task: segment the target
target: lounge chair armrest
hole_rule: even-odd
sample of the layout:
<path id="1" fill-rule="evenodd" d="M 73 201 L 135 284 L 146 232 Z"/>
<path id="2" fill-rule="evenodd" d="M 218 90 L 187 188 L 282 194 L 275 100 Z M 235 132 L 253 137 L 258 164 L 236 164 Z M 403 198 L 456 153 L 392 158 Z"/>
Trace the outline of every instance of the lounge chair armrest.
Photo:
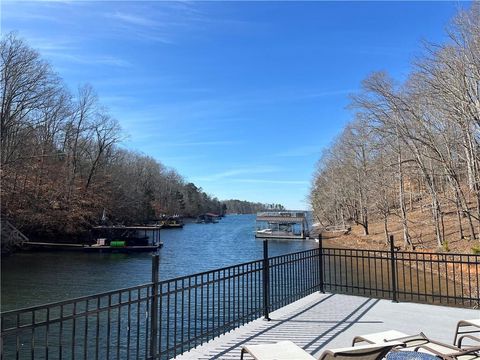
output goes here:
<path id="1" fill-rule="evenodd" d="M 405 347 L 409 347 L 420 346 L 424 344 L 426 344 L 431 341 L 426 337 L 426 335 L 425 334 L 421 332 L 420 334 L 414 335 L 398 338 L 392 339 L 389 341 L 398 341 L 403 343 Z"/>
<path id="2" fill-rule="evenodd" d="M 479 353 L 480 351 L 480 346 L 475 346 L 473 347 L 466 348 L 464 349 L 460 349 L 462 350 L 457 353 L 460 355 L 475 353 Z"/>
<path id="3" fill-rule="evenodd" d="M 436 350 L 431 348 L 426 345 L 422 345 L 414 348 L 415 349 L 413 350 L 418 352 L 423 349 L 424 350 L 428 351 L 426 352 L 431 352 L 431 353 L 441 357 L 443 357 L 444 354 Z"/>
<path id="4" fill-rule="evenodd" d="M 461 348 L 462 348 L 462 343 L 465 338 L 467 338 L 475 341 L 480 342 L 480 338 L 472 335 L 467 335 L 469 334 L 461 336 L 458 340 L 458 347 Z"/>
<path id="5" fill-rule="evenodd" d="M 441 358 L 446 360 L 450 360 L 454 359 L 458 356 L 470 354 L 479 352 L 480 351 L 480 347 L 474 347 L 466 349 L 463 349 L 446 353 L 444 352 L 440 352 L 432 348 L 427 345 L 422 345 L 416 348 L 415 347 L 415 351 L 419 351 L 421 349 L 425 350 L 432 353 Z"/>

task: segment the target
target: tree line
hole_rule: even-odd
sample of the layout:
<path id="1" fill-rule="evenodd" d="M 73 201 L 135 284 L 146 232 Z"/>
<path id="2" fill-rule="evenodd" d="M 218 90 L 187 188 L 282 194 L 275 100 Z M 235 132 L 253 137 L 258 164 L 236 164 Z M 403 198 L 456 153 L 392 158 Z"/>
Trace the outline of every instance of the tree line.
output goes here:
<path id="1" fill-rule="evenodd" d="M 146 222 L 166 214 L 179 214 L 190 218 L 208 212 L 222 214 L 226 206 L 216 198 L 206 193 L 194 184 L 185 180 L 179 173 L 147 155 L 124 149 L 120 145 L 124 136 L 118 122 L 101 103 L 92 85 L 81 85 L 73 94 L 46 60 L 13 32 L 2 37 L 0 44 L 1 68 L 1 199 L 2 215 L 11 219 L 25 232 L 38 238 L 50 238 L 82 236 L 91 225 L 99 222 L 104 211 L 110 222 L 129 224 Z"/>
<path id="2" fill-rule="evenodd" d="M 442 44 L 425 43 L 423 54 L 412 63 L 412 69 L 404 82 L 395 81 L 387 72 L 375 72 L 363 80 L 360 90 L 351 96 L 351 108 L 354 114 L 353 119 L 331 145 L 324 151 L 315 171 L 310 200 L 316 219 L 325 225 L 342 225 L 355 223 L 363 228 L 364 234 L 368 235 L 371 218 L 383 219 L 385 239 L 388 243 L 390 215 L 395 215 L 402 227 L 404 246 L 412 247 L 412 237 L 409 230 L 409 216 L 414 202 L 421 202 L 431 215 L 431 224 L 438 246 L 445 246 L 449 240 L 445 236 L 443 220 L 446 214 L 455 214 L 459 238 L 477 239 L 480 234 L 480 11 L 480 3 L 474 2 L 469 9 L 459 11 L 447 28 L 448 39 Z"/>
<path id="3" fill-rule="evenodd" d="M 257 203 L 245 201 L 234 199 L 231 200 L 226 200 L 222 202 L 225 204 L 226 213 L 231 214 L 253 214 L 262 211 L 280 211 L 285 210 L 284 206 L 280 204 L 271 204 Z"/>

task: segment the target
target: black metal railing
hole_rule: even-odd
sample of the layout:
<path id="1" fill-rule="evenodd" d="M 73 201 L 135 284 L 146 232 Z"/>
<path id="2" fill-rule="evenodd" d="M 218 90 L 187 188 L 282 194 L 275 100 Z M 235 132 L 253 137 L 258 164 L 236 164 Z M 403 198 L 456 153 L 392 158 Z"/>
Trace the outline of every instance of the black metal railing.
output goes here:
<path id="1" fill-rule="evenodd" d="M 274 257 L 268 257 L 268 242 L 264 241 L 264 259 L 158 282 L 158 255 L 152 258 L 152 282 L 143 285 L 45 305 L 1 313 L 1 359 L 166 359 L 171 358 L 255 319 L 262 317 L 269 320 L 270 312 L 317 291 L 352 294 L 403 301 L 413 301 L 472 307 L 479 305 L 479 255 L 439 254 L 395 251 L 392 238 L 390 251 L 361 250 L 337 248 L 323 248 L 321 238 L 318 248 Z"/>
<path id="2" fill-rule="evenodd" d="M 474 308 L 478 308 L 480 304 L 480 255 L 399 251 L 394 250 L 393 236 L 390 241 L 390 251 L 350 249 L 338 248 L 326 248 L 322 250 L 322 267 L 325 274 L 323 287 L 327 291 L 335 293 L 346 293 L 381 298 L 391 299 L 395 301 L 408 301 Z"/>

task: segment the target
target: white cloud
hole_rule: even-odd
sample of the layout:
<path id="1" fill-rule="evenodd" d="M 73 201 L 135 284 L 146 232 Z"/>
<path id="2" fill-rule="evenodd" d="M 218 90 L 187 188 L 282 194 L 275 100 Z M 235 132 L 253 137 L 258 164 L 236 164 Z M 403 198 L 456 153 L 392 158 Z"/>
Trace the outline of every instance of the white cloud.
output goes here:
<path id="1" fill-rule="evenodd" d="M 236 168 L 217 173 L 211 174 L 207 176 L 200 177 L 196 177 L 194 181 L 216 181 L 226 179 L 237 181 L 239 179 L 231 179 L 234 177 L 240 175 L 245 175 L 262 174 L 276 172 L 281 170 L 278 167 L 266 165 L 262 166 L 248 167 L 240 168 Z"/>
<path id="2" fill-rule="evenodd" d="M 302 146 L 290 148 L 276 154 L 275 156 L 282 157 L 304 157 L 314 155 L 319 155 L 321 151 L 321 147 L 318 145 L 304 145 L 306 146 Z"/>
<path id="3" fill-rule="evenodd" d="M 139 15 L 133 14 L 129 14 L 117 11 L 117 12 L 104 15 L 108 18 L 119 20 L 132 25 L 138 26 L 153 27 L 157 27 L 159 24 L 155 21 L 147 17 Z"/>
<path id="4" fill-rule="evenodd" d="M 286 180 L 266 179 L 251 179 L 245 178 L 247 179 L 235 179 L 232 181 L 243 183 L 249 183 L 270 184 L 276 184 L 295 185 L 308 185 L 310 181 L 300 180 Z"/>
<path id="5" fill-rule="evenodd" d="M 231 145 L 238 144 L 242 143 L 240 141 L 226 140 L 221 140 L 217 141 L 213 140 L 214 141 L 196 141 L 174 142 L 162 142 L 158 144 L 158 146 L 167 147 L 181 147 L 202 146 L 208 146 L 227 145 Z"/>
<path id="6" fill-rule="evenodd" d="M 85 65 L 102 65 L 120 67 L 131 67 L 132 65 L 131 63 L 121 58 L 109 55 L 90 55 L 86 56 L 77 54 L 57 53 L 50 53 L 49 55 L 57 59 Z"/>

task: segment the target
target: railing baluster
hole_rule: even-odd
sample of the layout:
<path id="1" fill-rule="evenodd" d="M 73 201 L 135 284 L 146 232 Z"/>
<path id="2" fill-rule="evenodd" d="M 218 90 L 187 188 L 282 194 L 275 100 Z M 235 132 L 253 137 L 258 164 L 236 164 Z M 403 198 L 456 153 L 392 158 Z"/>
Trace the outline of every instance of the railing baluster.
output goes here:
<path id="1" fill-rule="evenodd" d="M 185 313 L 184 309 L 185 305 L 185 281 L 183 278 L 181 281 L 182 292 L 181 293 L 181 346 L 180 353 L 184 353 L 184 336 L 185 318 Z"/>
<path id="2" fill-rule="evenodd" d="M 126 349 L 127 355 L 127 360 L 130 359 L 130 348 L 131 328 L 131 300 L 132 302 L 131 294 L 131 290 L 129 290 L 128 293 L 128 297 L 127 316 L 128 316 L 127 323 L 127 345 Z"/>
<path id="3" fill-rule="evenodd" d="M 157 352 L 160 354 L 162 353 L 163 333 L 163 311 L 164 313 L 163 306 L 163 283 L 162 283 L 158 285 L 159 294 L 158 298 L 159 306 L 159 317 L 158 321 L 159 325 L 158 330 L 158 348 Z"/>
<path id="4" fill-rule="evenodd" d="M 413 301 L 413 292 L 414 294 L 413 285 L 413 280 L 412 275 L 413 267 L 412 262 L 411 253 L 408 253 L 409 261 L 409 276 L 410 276 L 408 284 L 409 284 L 410 290 L 409 290 L 411 295 L 410 298 L 411 301 Z"/>
<path id="5" fill-rule="evenodd" d="M 198 325 L 197 316 L 198 311 L 197 310 L 198 305 L 197 304 L 197 300 L 198 276 L 195 276 L 195 282 L 194 301 L 194 340 L 195 338 L 194 344 L 196 348 L 197 344 L 197 333 L 198 333 L 197 329 Z"/>
<path id="6" fill-rule="evenodd" d="M 456 289 L 457 287 L 456 270 L 455 255 L 453 255 L 452 263 L 453 271 L 453 285 L 454 299 L 454 303 L 457 304 L 457 293 Z"/>
<path id="7" fill-rule="evenodd" d="M 227 282 L 228 288 L 228 298 L 227 302 L 228 308 L 228 322 L 230 325 L 231 321 L 231 315 L 232 303 L 231 298 L 232 300 L 231 291 L 231 281 L 232 283 L 231 276 L 231 270 L 232 269 L 228 268 L 228 278 Z"/>
<path id="8" fill-rule="evenodd" d="M 444 255 L 443 260 L 444 260 L 445 274 L 445 278 L 446 296 L 446 300 L 447 306 L 450 301 L 449 292 L 449 278 L 448 274 L 449 274 L 448 268 L 448 264 L 447 259 L 448 255 Z"/>
<path id="9" fill-rule="evenodd" d="M 174 332 L 173 330 L 174 336 L 173 335 L 174 340 L 174 344 L 173 349 L 174 357 L 176 357 L 177 351 L 177 316 L 178 310 L 177 312 L 178 294 L 177 289 L 178 281 L 175 281 L 174 284 L 174 321 L 173 319 L 174 325 Z"/>
<path id="10" fill-rule="evenodd" d="M 71 354 L 71 359 L 74 360 L 75 358 L 75 346 L 76 336 L 75 338 L 76 330 L 76 316 L 75 318 L 76 312 L 76 307 L 77 303 L 75 301 L 73 304 L 73 317 L 74 315 L 72 322 L 72 333 Z"/>
<path id="11" fill-rule="evenodd" d="M 191 297 L 192 277 L 188 277 L 188 300 L 187 305 L 188 303 L 188 308 L 187 312 L 189 313 L 187 315 L 188 321 L 187 331 L 188 335 L 188 348 L 192 347 L 191 346 L 191 325 L 192 321 L 191 314 L 191 306 L 192 302 Z"/>
<path id="12" fill-rule="evenodd" d="M 150 334 L 150 326 L 149 324 L 151 319 L 150 310 L 150 304 L 151 300 L 153 297 L 153 293 L 152 286 L 149 286 L 147 289 L 146 297 L 147 296 L 146 302 L 145 323 L 145 359 L 148 359 L 150 354 L 149 342 Z M 110 327 L 110 325 L 107 326 Z M 107 359 L 109 359 L 108 356 Z"/>
<path id="13" fill-rule="evenodd" d="M 463 268 L 462 257 L 460 254 L 459 258 L 460 270 L 460 283 L 461 295 L 460 300 L 462 305 L 464 302 L 464 283 Z"/>
<path id="14" fill-rule="evenodd" d="M 171 310 L 170 305 L 170 299 L 171 295 L 170 286 L 171 282 L 169 280 L 167 283 L 166 300 L 167 298 L 166 313 L 166 357 L 170 359 L 170 314 Z"/>
<path id="15" fill-rule="evenodd" d="M 117 343 L 116 341 L 117 346 L 116 351 L 117 359 L 120 360 L 120 351 L 121 331 L 121 310 L 122 294 L 121 291 L 118 295 L 117 319 Z M 154 337 L 153 336 L 151 340 L 154 344 Z M 152 323 L 152 327 L 154 326 Z M 152 353 L 155 354 L 155 352 Z"/>
<path id="16" fill-rule="evenodd" d="M 375 288 L 375 297 L 376 297 L 380 296 L 378 294 L 379 291 L 378 286 L 378 277 L 377 270 L 378 260 L 376 251 L 372 251 L 373 255 L 374 270 Z"/>
<path id="17" fill-rule="evenodd" d="M 100 313 L 99 308 L 100 310 L 101 300 L 100 302 L 101 297 L 100 296 L 97 298 L 96 307 L 96 311 L 97 309 L 96 316 L 95 341 L 95 359 L 98 360 L 99 356 L 99 342 L 100 322 Z"/>
<path id="18" fill-rule="evenodd" d="M 442 289 L 441 280 L 442 276 L 441 276 L 440 261 L 440 256 L 442 255 L 437 255 L 437 272 L 438 282 L 438 286 L 439 300 L 441 304 L 442 302 Z"/>
<path id="19" fill-rule="evenodd" d="M 210 290 L 209 277 L 209 273 L 207 273 L 206 276 L 206 302 L 205 300 L 206 306 L 206 332 L 207 336 L 206 337 L 206 341 L 210 340 L 209 339 L 209 318 L 210 298 L 209 294 Z"/>
<path id="20" fill-rule="evenodd" d="M 354 282 L 354 275 L 353 271 L 354 267 L 353 262 L 354 257 L 353 256 L 353 251 L 354 250 L 350 249 L 350 267 L 351 277 L 350 292 L 353 292 Z"/>
<path id="21" fill-rule="evenodd" d="M 468 278 L 468 285 L 469 301 L 470 307 L 472 304 L 472 299 L 471 301 L 472 295 L 471 297 L 472 291 L 472 284 L 470 270 L 470 255 L 467 255 L 465 261 L 467 262 Z M 468 302 L 466 301 L 465 301 L 464 304 Z"/>
<path id="22" fill-rule="evenodd" d="M 59 329 L 59 359 L 61 360 L 63 357 L 63 346 L 62 348 L 63 342 L 63 320 L 60 320 Z M 60 307 L 60 319 L 64 318 L 63 317 L 64 306 L 62 304 Z M 18 356 L 18 351 L 17 354 Z M 18 337 L 17 338 L 18 340 Z"/>
<path id="23" fill-rule="evenodd" d="M 249 280 L 250 293 L 249 302 L 249 313 L 250 315 L 248 320 L 253 320 L 254 318 L 253 310 L 254 308 L 254 302 L 255 296 L 254 297 L 253 275 L 254 277 L 253 267 L 251 263 L 249 266 L 250 268 L 248 272 Z"/>
<path id="24" fill-rule="evenodd" d="M 396 281 L 397 283 L 396 270 L 395 252 L 394 243 L 394 236 L 390 234 L 390 247 L 391 267 L 392 287 L 392 300 L 393 302 L 397 302 L 397 288 Z"/>
<path id="25" fill-rule="evenodd" d="M 19 334 L 16 334 L 16 360 L 18 360 L 20 356 L 20 341 Z"/>
<path id="26" fill-rule="evenodd" d="M 227 302 L 226 293 L 226 281 L 229 281 L 227 280 L 226 279 L 226 271 L 224 268 L 222 271 L 222 281 L 223 287 L 222 285 L 223 295 L 222 309 L 223 311 L 222 316 L 223 320 L 223 324 L 227 323 L 226 322 L 226 306 Z"/>
<path id="27" fill-rule="evenodd" d="M 141 305 L 140 300 L 141 294 L 140 289 L 137 289 L 137 301 L 138 299 L 137 308 L 137 313 L 136 317 L 137 321 L 136 336 L 136 359 L 140 359 L 140 320 L 141 315 L 140 308 Z M 98 333 L 97 335 L 97 341 L 98 339 Z M 97 347 L 98 349 L 98 344 Z"/>
<path id="28" fill-rule="evenodd" d="M 86 360 L 87 358 L 88 347 L 87 349 L 88 342 L 88 315 L 86 315 L 84 325 L 85 323 L 84 330 L 84 359 Z M 87 298 L 86 303 L 86 312 L 88 312 L 89 308 L 89 301 Z"/>
<path id="29" fill-rule="evenodd" d="M 157 345 L 158 317 L 158 292 L 159 270 L 159 255 L 157 254 L 152 256 L 151 280 L 152 284 L 151 310 L 150 319 L 151 324 L 150 341 L 150 356 L 156 356 L 157 352 Z M 120 313 L 120 307 L 119 310 Z"/>
<path id="30" fill-rule="evenodd" d="M 240 312 L 241 312 L 240 305 L 240 270 L 239 266 L 236 266 L 237 274 L 237 313 L 236 320 L 237 326 L 239 326 L 241 325 L 241 321 Z"/>
<path id="31" fill-rule="evenodd" d="M 270 299 L 269 284 L 269 269 L 268 246 L 268 240 L 264 240 L 263 243 L 263 252 L 264 256 L 263 265 L 263 299 L 264 315 L 264 319 L 269 321 L 270 320 L 269 315 L 269 303 Z"/>

